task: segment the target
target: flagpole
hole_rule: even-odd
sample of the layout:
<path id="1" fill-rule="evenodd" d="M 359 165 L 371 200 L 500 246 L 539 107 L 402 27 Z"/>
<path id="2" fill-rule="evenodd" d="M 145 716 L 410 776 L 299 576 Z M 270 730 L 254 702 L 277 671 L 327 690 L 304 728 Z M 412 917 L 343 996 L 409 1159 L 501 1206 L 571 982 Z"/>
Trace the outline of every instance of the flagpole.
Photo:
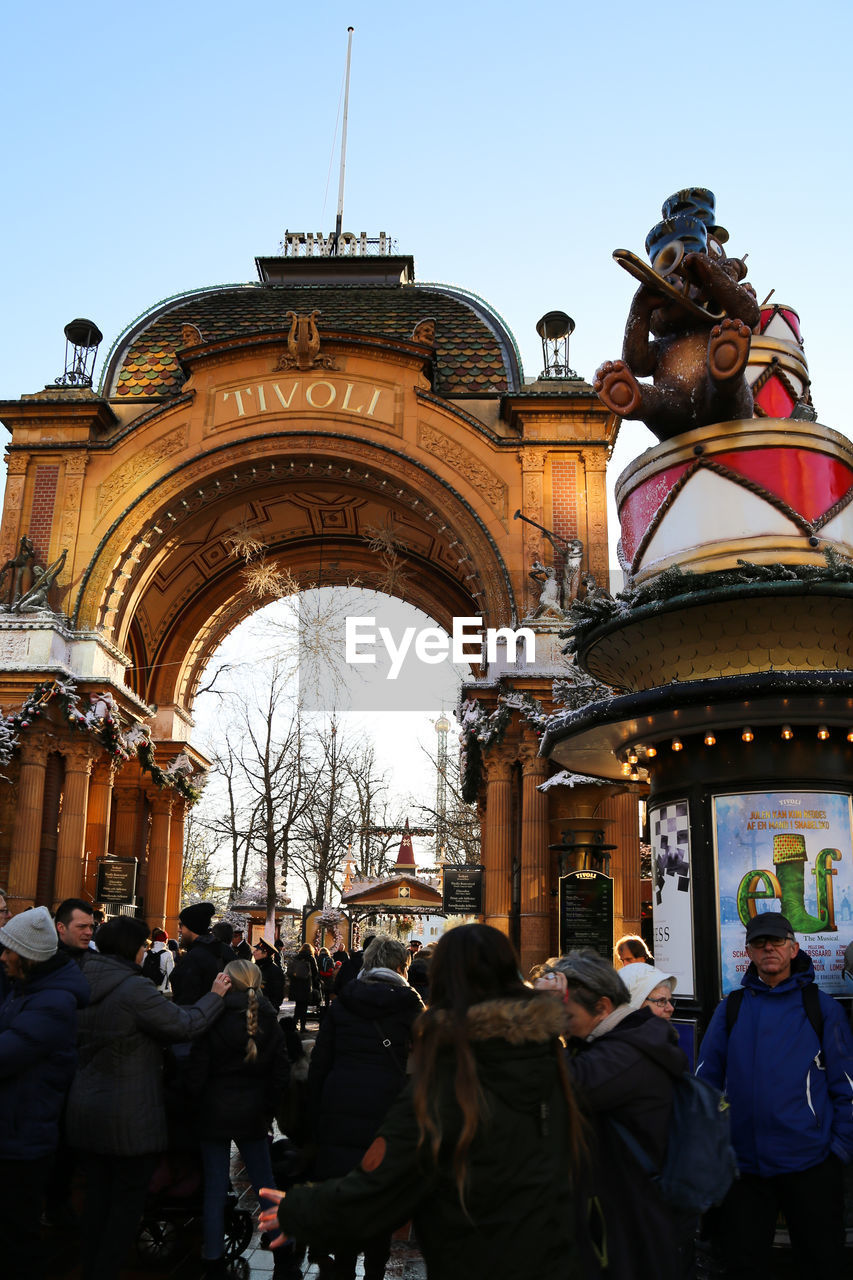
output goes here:
<path id="1" fill-rule="evenodd" d="M 338 253 L 342 226 L 344 194 L 348 109 L 352 39 L 354 27 L 349 26 L 348 31 L 348 42 L 346 68 L 341 153 L 338 203 L 334 243 L 336 255 Z"/>

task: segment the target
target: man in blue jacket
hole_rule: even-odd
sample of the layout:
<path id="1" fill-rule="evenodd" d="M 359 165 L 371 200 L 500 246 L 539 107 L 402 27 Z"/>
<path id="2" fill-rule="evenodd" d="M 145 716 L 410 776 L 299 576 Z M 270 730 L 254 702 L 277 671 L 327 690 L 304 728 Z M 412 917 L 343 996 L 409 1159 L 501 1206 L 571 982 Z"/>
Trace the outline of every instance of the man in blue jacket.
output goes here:
<path id="1" fill-rule="evenodd" d="M 717 1007 L 702 1043 L 696 1073 L 725 1092 L 731 1105 L 732 1139 L 741 1173 L 720 1210 L 722 1244 L 730 1277 L 767 1275 L 778 1211 L 784 1212 L 800 1276 L 842 1274 L 844 1241 L 842 1168 L 853 1156 L 853 1037 L 840 1005 L 823 992 L 803 994 L 816 982 L 811 958 L 799 949 L 791 923 L 781 914 L 769 912 L 756 915 L 747 925 L 746 950 L 751 962 L 742 980 L 743 993 L 733 993 Z"/>

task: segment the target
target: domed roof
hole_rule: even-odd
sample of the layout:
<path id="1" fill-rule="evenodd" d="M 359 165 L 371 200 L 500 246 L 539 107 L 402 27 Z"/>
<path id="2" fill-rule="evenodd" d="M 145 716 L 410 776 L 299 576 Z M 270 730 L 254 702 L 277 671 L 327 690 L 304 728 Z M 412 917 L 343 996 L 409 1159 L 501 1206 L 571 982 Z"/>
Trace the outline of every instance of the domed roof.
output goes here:
<path id="1" fill-rule="evenodd" d="M 117 338 L 102 375 L 101 393 L 109 398 L 135 400 L 159 399 L 178 394 L 185 379 L 175 353 L 187 344 L 181 333 L 184 325 L 195 324 L 206 341 L 288 329 L 287 312 L 319 311 L 319 328 L 411 340 L 414 327 L 425 318 L 435 320 L 435 391 L 445 396 L 498 393 L 518 390 L 524 382 L 516 342 L 500 317 L 474 294 L 438 284 L 263 283 L 219 286 L 179 295 L 155 306 Z"/>

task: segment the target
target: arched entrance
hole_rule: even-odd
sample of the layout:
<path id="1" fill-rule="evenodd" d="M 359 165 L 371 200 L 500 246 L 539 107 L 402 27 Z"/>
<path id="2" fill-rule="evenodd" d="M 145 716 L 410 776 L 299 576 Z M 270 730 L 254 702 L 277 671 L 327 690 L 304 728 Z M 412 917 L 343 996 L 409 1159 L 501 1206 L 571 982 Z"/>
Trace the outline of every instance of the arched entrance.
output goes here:
<path id="1" fill-rule="evenodd" d="M 368 530 L 392 526 L 406 549 L 405 597 L 449 629 L 453 618 L 480 616 L 487 627 L 515 626 L 536 608 L 540 587 L 528 577 L 534 560 L 551 560 L 538 524 L 584 542 L 584 567 L 607 581 L 604 469 L 616 425 L 580 378 L 523 384 L 511 335 L 484 303 L 453 290 L 414 286 L 410 260 L 384 258 L 371 271 L 359 258 L 317 263 L 290 276 L 287 258 L 261 261 L 261 285 L 201 292 L 161 305 L 119 339 L 107 364 L 101 391 L 53 389 L 0 406 L 12 436 L 0 552 L 8 558 L 26 533 L 43 565 L 67 553 L 51 604 L 66 617 L 4 611 L 0 637 L 10 660 L 0 691 L 5 712 L 19 706 L 36 677 L 64 670 L 82 696 L 109 694 L 123 720 L 150 732 L 150 743 L 125 763 L 105 752 L 102 722 L 86 735 L 48 707 L 40 728 L 22 730 L 12 766 L 16 796 L 0 819 L 0 865 L 17 908 L 38 898 L 55 902 L 67 890 L 94 893 L 97 861 L 108 853 L 139 860 L 146 917 L 174 922 L 178 907 L 185 787 L 176 789 L 173 761 L 204 767 L 192 743 L 192 704 L 205 663 L 226 634 L 264 599 L 247 596 L 235 547 L 235 530 L 263 545 L 268 563 L 301 585 L 375 580 L 379 569 L 368 544 Z M 537 789 L 548 775 L 533 723 L 512 710 L 503 736 L 485 751 L 479 799 L 485 824 L 486 918 L 516 933 L 527 961 L 553 948 L 552 798 Z M 62 876 L 48 887 L 44 868 L 47 759 L 58 753 L 65 761 L 63 779 L 80 778 L 73 810 L 61 778 L 59 815 L 46 820 L 60 841 Z M 545 662 L 510 674 L 515 687 L 550 705 L 554 643 Z M 506 691 L 505 672 L 484 670 L 472 693 L 489 712 Z M 627 820 L 624 839 L 631 858 L 636 839 Z M 66 739 L 72 739 L 82 763 L 72 766 Z M 640 914 L 626 898 L 626 922 Z"/>

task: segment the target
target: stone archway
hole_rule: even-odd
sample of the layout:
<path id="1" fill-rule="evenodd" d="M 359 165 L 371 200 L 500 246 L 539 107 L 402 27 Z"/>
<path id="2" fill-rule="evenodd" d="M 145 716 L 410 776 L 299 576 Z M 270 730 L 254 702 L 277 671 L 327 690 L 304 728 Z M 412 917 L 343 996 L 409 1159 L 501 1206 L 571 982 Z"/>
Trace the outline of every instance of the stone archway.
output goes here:
<path id="1" fill-rule="evenodd" d="M 261 287 L 205 291 L 164 305 L 118 340 L 105 375 L 104 392 L 50 389 L 0 407 L 12 435 L 0 551 L 5 559 L 28 532 L 43 564 L 68 553 L 53 604 L 66 618 L 0 615 L 0 639 L 10 660 L 0 688 L 4 711 L 17 706 L 33 679 L 62 668 L 84 694 L 109 692 L 125 720 L 149 728 L 160 770 L 181 754 L 203 766 L 192 742 L 192 703 L 204 665 L 224 636 L 259 603 L 247 598 L 227 539 L 236 524 L 254 531 L 272 561 L 302 583 L 335 584 L 376 572 L 364 532 L 391 520 L 406 542 L 407 599 L 448 628 L 454 616 L 482 616 L 485 626 L 516 626 L 536 603 L 539 588 L 528 579 L 531 562 L 551 555 L 537 527 L 512 519 L 515 511 L 585 543 L 585 567 L 607 581 L 604 469 L 616 426 L 582 380 L 522 386 L 511 337 L 486 305 L 434 287 L 421 290 L 402 274 L 400 284 L 324 286 L 322 294 L 336 327 L 314 330 L 310 345 L 300 349 L 296 322 L 284 329 L 282 310 L 302 296 L 312 306 L 314 285 L 270 279 L 268 262 Z M 549 802 L 536 788 L 548 774 L 534 735 L 513 713 L 513 727 L 486 765 L 480 797 L 486 817 L 487 917 L 508 929 L 514 915 L 526 961 L 551 948 L 552 928 Z M 184 796 L 156 785 L 157 775 L 133 759 L 121 767 L 91 735 L 88 803 L 60 820 L 63 855 L 83 891 L 93 892 L 94 864 L 108 852 L 139 858 L 149 919 L 173 921 L 177 913 Z M 42 840 L 43 766 L 27 767 L 12 767 L 23 804 L 0 813 L 0 880 L 7 871 L 17 906 L 34 900 Z M 517 684 L 549 704 L 550 680 L 540 673 L 521 675 Z M 493 709 L 503 686 L 486 670 L 476 695 Z M 71 731 L 51 712 L 49 733 L 60 745 Z"/>

